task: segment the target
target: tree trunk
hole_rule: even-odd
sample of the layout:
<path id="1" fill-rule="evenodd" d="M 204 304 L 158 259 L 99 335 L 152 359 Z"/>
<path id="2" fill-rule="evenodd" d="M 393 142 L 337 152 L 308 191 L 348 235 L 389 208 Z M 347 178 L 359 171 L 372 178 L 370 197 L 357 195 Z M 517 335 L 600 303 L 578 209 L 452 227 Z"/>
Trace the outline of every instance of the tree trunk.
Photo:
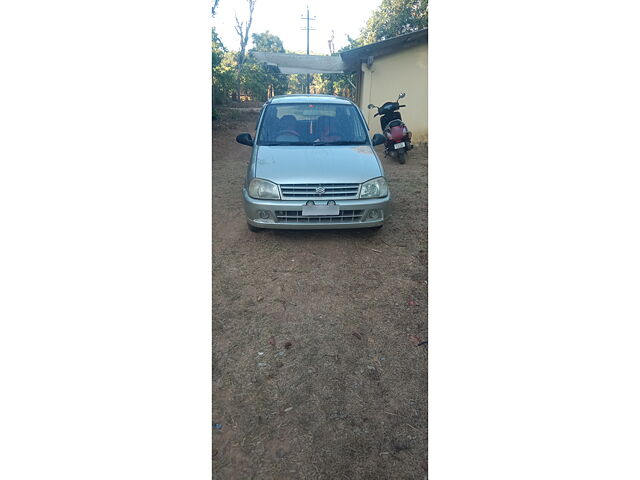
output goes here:
<path id="1" fill-rule="evenodd" d="M 237 74 L 236 87 L 238 98 L 240 101 L 241 91 L 241 74 L 246 58 L 245 59 L 246 46 L 248 42 L 250 29 L 252 22 L 253 13 L 256 1 L 257 0 L 247 0 L 249 7 L 249 17 L 246 23 L 239 21 L 236 14 L 235 20 L 236 22 L 235 29 L 240 38 L 240 48 L 237 60 Z"/>
<path id="2" fill-rule="evenodd" d="M 240 101 L 241 101 L 241 74 L 240 69 L 241 67 L 239 66 L 237 74 L 236 89 L 237 100 Z"/>

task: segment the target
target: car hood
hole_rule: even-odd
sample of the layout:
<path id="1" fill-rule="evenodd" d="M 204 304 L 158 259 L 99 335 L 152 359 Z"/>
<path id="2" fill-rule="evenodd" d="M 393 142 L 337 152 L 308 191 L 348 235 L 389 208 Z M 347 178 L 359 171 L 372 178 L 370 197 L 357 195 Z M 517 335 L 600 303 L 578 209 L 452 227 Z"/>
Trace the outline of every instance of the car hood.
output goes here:
<path id="1" fill-rule="evenodd" d="M 380 164 L 370 145 L 348 146 L 258 146 L 256 151 L 255 176 L 272 181 L 279 184 L 298 183 L 360 183 L 382 175 Z"/>

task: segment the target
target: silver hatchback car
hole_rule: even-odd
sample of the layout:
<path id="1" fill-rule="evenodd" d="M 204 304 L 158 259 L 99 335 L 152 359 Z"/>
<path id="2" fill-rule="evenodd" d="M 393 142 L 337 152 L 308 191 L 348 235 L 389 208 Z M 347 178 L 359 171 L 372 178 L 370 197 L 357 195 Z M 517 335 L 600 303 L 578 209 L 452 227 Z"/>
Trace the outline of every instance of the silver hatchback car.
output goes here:
<path id="1" fill-rule="evenodd" d="M 384 137 L 378 133 L 370 140 L 365 119 L 356 105 L 346 98 L 324 95 L 289 95 L 273 97 L 263 107 L 257 124 L 255 141 L 248 133 L 239 134 L 236 139 L 239 143 L 254 147 L 243 188 L 244 205 L 249 227 L 253 232 L 265 228 L 280 229 L 321 229 L 381 227 L 390 214 L 390 193 L 382 165 L 373 147 L 384 142 Z"/>

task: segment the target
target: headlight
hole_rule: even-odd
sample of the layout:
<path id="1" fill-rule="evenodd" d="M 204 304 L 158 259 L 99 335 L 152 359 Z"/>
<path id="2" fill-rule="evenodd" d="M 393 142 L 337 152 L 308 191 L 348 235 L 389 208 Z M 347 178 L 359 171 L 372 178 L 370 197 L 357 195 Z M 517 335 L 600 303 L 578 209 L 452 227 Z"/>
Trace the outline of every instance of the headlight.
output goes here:
<path id="1" fill-rule="evenodd" d="M 382 177 L 379 177 L 368 181 L 363 184 L 360 191 L 360 198 L 377 198 L 384 197 L 388 195 L 388 188 L 386 180 Z"/>
<path id="2" fill-rule="evenodd" d="M 252 198 L 263 199 L 280 199 L 279 189 L 277 185 L 269 181 L 257 178 L 254 178 L 249 185 L 249 194 Z"/>

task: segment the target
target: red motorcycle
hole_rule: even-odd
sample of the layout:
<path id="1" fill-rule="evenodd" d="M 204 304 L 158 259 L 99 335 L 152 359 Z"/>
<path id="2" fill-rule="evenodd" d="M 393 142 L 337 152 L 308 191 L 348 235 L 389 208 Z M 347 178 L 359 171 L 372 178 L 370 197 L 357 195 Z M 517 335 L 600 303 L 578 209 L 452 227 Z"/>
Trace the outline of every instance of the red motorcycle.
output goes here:
<path id="1" fill-rule="evenodd" d="M 404 164 L 406 160 L 406 152 L 412 149 L 411 138 L 412 135 L 403 121 L 399 109 L 407 105 L 399 105 L 399 100 L 405 97 L 405 93 L 400 93 L 396 102 L 385 102 L 382 106 L 378 107 L 372 104 L 368 104 L 368 109 L 376 108 L 378 110 L 374 117 L 380 115 L 381 128 L 386 139 L 385 146 L 385 156 L 390 154 L 396 155 L 400 164 Z"/>

